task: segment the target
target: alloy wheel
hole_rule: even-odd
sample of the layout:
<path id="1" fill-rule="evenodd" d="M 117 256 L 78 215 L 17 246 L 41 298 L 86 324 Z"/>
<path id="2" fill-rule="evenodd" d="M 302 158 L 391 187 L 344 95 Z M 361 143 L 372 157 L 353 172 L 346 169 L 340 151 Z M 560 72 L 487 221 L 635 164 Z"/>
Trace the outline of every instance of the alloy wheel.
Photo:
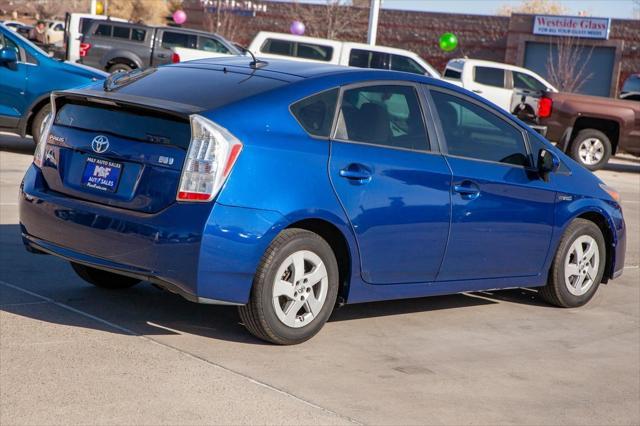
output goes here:
<path id="1" fill-rule="evenodd" d="M 578 151 L 580 159 L 584 164 L 589 165 L 595 165 L 601 161 L 605 154 L 605 148 L 603 142 L 597 138 L 592 137 L 584 140 L 580 143 Z"/>
<path id="2" fill-rule="evenodd" d="M 303 250 L 293 253 L 284 260 L 277 271 L 273 285 L 273 305 L 278 319 L 288 327 L 298 328 L 308 325 L 319 315 L 325 303 L 328 290 L 328 274 L 325 266 L 320 257 L 311 251 Z"/>
<path id="3" fill-rule="evenodd" d="M 565 284 L 569 292 L 575 296 L 581 296 L 588 292 L 593 285 L 598 274 L 600 257 L 599 250 L 596 240 L 592 237 L 588 235 L 582 235 L 575 240 L 571 246 L 566 256 L 564 266 Z"/>

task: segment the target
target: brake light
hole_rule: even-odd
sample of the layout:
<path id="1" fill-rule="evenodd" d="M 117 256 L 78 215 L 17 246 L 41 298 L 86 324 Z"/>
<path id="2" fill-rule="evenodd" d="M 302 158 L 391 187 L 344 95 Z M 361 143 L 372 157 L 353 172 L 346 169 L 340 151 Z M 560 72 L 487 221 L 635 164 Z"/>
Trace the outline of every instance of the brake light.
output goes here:
<path id="1" fill-rule="evenodd" d="M 182 60 L 181 59 L 179 55 L 179 54 L 174 52 L 172 55 L 172 63 L 178 63 Z"/>
<path id="2" fill-rule="evenodd" d="M 538 117 L 541 118 L 546 118 L 550 116 L 551 115 L 553 102 L 551 98 L 544 96 L 540 98 L 538 105 Z"/>
<path id="3" fill-rule="evenodd" d="M 230 173 L 242 149 L 242 143 L 234 136 L 224 128 L 209 120 L 199 115 L 192 115 L 191 120 L 191 140 L 183 168 L 177 197 L 177 201 L 210 201 L 217 195 Z"/>
<path id="4" fill-rule="evenodd" d="M 51 112 L 45 119 L 44 127 L 36 146 L 34 153 L 34 163 L 37 167 L 42 168 L 44 162 L 45 152 L 47 142 L 54 119 L 56 113 L 55 108 L 55 99 L 53 95 L 51 95 L 50 100 L 51 108 L 52 108 Z"/>
<path id="5" fill-rule="evenodd" d="M 86 57 L 88 53 L 92 46 L 90 43 L 80 43 L 79 54 L 80 57 Z"/>

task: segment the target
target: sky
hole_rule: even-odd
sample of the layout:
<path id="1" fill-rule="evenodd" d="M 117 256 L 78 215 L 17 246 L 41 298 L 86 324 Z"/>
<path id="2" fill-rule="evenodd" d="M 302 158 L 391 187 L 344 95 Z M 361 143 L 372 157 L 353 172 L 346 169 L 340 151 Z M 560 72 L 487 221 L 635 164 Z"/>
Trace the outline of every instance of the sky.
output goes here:
<path id="1" fill-rule="evenodd" d="M 461 13 L 494 15 L 504 5 L 510 5 L 517 6 L 522 0 L 382 0 L 382 7 L 392 9 L 402 9 L 438 12 Z M 576 15 L 581 11 L 586 11 L 591 16 L 625 19 L 632 19 L 636 10 L 633 0 L 555 0 L 568 9 L 570 14 Z M 322 3 L 322 0 L 298 0 L 301 1 L 315 3 Z"/>

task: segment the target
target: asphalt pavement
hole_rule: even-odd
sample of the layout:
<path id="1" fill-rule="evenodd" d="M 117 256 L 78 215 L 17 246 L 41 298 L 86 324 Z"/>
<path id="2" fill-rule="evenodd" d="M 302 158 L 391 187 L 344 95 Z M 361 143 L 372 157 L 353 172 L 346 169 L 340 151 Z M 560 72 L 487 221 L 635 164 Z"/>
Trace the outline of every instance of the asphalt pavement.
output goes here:
<path id="1" fill-rule="evenodd" d="M 621 192 L 628 229 L 627 259 L 623 276 L 600 288 L 594 300 L 581 309 L 558 309 L 543 303 L 535 290 L 518 289 L 346 306 L 336 312 L 320 334 L 305 344 L 289 347 L 270 346 L 250 336 L 239 322 L 235 307 L 197 305 L 145 283 L 125 291 L 113 292 L 91 287 L 75 275 L 67 263 L 51 256 L 29 254 L 23 249 L 19 234 L 17 196 L 19 183 L 31 160 L 32 140 L 0 134 L 0 424 L 425 424 L 511 424 L 640 425 L 640 159 L 618 157 L 598 176 Z"/>

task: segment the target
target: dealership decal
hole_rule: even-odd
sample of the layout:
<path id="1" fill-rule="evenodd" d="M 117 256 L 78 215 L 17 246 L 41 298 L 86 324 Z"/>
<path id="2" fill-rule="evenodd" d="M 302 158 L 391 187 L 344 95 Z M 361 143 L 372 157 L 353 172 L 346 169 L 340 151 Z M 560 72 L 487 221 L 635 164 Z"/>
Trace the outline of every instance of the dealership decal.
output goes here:
<path id="1" fill-rule="evenodd" d="M 583 38 L 604 39 L 608 39 L 610 30 L 611 20 L 607 18 L 575 17 L 563 16 L 535 15 L 534 21 L 533 34 Z"/>

